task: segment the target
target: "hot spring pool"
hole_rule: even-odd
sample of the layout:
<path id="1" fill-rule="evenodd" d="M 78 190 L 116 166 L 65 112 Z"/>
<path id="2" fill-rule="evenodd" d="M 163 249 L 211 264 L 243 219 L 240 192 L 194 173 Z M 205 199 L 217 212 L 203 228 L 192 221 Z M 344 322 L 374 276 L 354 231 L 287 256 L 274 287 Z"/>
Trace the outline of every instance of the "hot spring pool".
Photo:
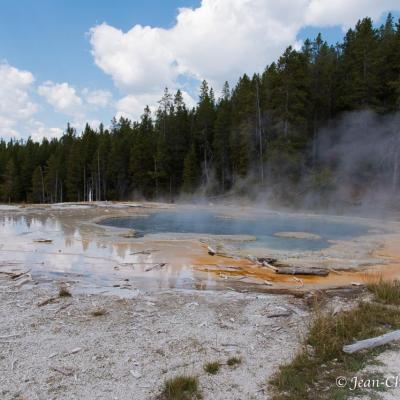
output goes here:
<path id="1" fill-rule="evenodd" d="M 257 240 L 241 243 L 241 247 L 263 247 L 281 250 L 319 250 L 329 246 L 329 240 L 345 240 L 367 233 L 368 227 L 353 222 L 335 221 L 331 218 L 314 216 L 310 217 L 291 214 L 264 214 L 253 217 L 245 217 L 235 218 L 225 217 L 213 212 L 202 210 L 186 210 L 177 212 L 165 211 L 152 213 L 147 216 L 140 216 L 109 218 L 101 221 L 101 225 L 133 229 L 141 236 L 152 234 L 166 233 L 171 234 L 178 233 L 220 235 L 253 235 Z M 312 239 L 308 238 L 277 237 L 276 234 L 282 232 L 304 232 L 318 235 Z"/>

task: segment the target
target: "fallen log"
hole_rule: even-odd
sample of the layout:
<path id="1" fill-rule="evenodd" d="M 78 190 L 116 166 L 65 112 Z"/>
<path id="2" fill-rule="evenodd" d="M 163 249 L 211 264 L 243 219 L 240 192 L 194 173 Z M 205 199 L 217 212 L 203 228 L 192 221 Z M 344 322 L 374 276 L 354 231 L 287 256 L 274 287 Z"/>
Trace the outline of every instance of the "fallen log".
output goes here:
<path id="1" fill-rule="evenodd" d="M 40 307 L 41 307 L 54 302 L 58 299 L 57 298 L 51 297 L 49 298 L 47 298 L 37 304 L 39 308 Z"/>
<path id="2" fill-rule="evenodd" d="M 296 275 L 308 275 L 323 276 L 327 276 L 329 273 L 329 271 L 325 269 L 319 268 L 306 267 L 294 266 L 286 266 L 275 265 L 275 271 L 277 274 Z"/>
<path id="3" fill-rule="evenodd" d="M 30 278 L 27 278 L 23 279 L 17 282 L 14 286 L 15 287 L 20 287 L 27 283 L 32 282 L 32 279 Z"/>
<path id="4" fill-rule="evenodd" d="M 276 267 L 266 262 L 264 262 L 261 264 L 265 267 L 270 269 L 276 273 L 279 270 Z"/>
<path id="5" fill-rule="evenodd" d="M 22 272 L 4 271 L 0 271 L 0 274 L 3 274 L 8 276 L 12 279 L 14 280 L 17 279 L 22 276 L 28 273 L 30 271 Z"/>
<path id="6" fill-rule="evenodd" d="M 263 264 L 265 263 L 273 265 L 279 261 L 275 258 L 267 257 L 257 257 L 256 260 L 258 263 Z"/>
<path id="7" fill-rule="evenodd" d="M 329 269 L 300 266 L 294 266 L 280 262 L 277 259 L 269 257 L 256 257 L 256 263 L 272 270 L 277 274 L 294 275 L 306 275 L 327 276 L 329 273 Z"/>
<path id="8" fill-rule="evenodd" d="M 376 337 L 364 340 L 358 341 L 350 345 L 346 345 L 343 347 L 343 351 L 350 354 L 364 349 L 374 348 L 378 346 L 384 345 L 393 341 L 400 340 L 400 329 L 392 332 Z"/>
<path id="9" fill-rule="evenodd" d="M 152 266 L 146 268 L 145 271 L 146 272 L 147 272 L 151 271 L 155 269 L 159 269 L 163 268 L 166 264 L 167 263 L 158 263 L 160 264 L 156 264 Z"/>
<path id="10" fill-rule="evenodd" d="M 209 246 L 208 245 L 207 251 L 208 249 L 208 254 L 212 256 L 214 256 L 216 254 L 216 250 Z"/>
<path id="11" fill-rule="evenodd" d="M 271 318 L 286 317 L 290 316 L 292 313 L 288 310 L 281 310 L 267 315 L 267 318 Z"/>
<path id="12" fill-rule="evenodd" d="M 60 373 L 65 376 L 69 376 L 73 375 L 74 369 L 70 367 L 66 367 L 50 366 L 50 370 L 51 368 L 52 370 Z"/>

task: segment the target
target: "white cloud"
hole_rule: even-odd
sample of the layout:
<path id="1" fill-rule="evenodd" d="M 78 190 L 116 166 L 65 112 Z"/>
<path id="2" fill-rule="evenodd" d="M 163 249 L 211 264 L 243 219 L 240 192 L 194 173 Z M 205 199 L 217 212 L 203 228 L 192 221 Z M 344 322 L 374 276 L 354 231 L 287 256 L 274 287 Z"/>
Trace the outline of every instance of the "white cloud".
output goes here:
<path id="1" fill-rule="evenodd" d="M 15 129 L 16 127 L 16 121 L 6 117 L 2 115 L 0 115 L 0 137 L 7 137 L 20 138 L 20 136 L 19 132 Z"/>
<path id="2" fill-rule="evenodd" d="M 30 119 L 38 111 L 38 106 L 31 100 L 30 93 L 34 80 L 33 75 L 28 71 L 20 70 L 4 62 L 0 63 L 0 136 L 11 137 L 21 137 L 18 129 L 18 125 Z"/>
<path id="3" fill-rule="evenodd" d="M 76 90 L 67 83 L 55 83 L 51 81 L 47 81 L 38 87 L 38 93 L 45 98 L 48 103 L 57 111 L 71 116 L 77 117 L 81 117 L 83 113 L 82 106 L 82 99 L 76 94 Z"/>
<path id="4" fill-rule="evenodd" d="M 36 121 L 31 121 L 29 129 L 30 135 L 33 141 L 40 141 L 45 137 L 49 139 L 52 138 L 59 138 L 63 135 L 63 130 L 57 127 L 50 128 L 45 126 L 42 122 Z"/>
<path id="5" fill-rule="evenodd" d="M 105 72 L 111 75 L 117 86 L 121 88 L 128 88 L 140 91 L 145 91 L 158 90 L 160 85 L 171 85 L 176 75 L 176 68 L 172 54 L 168 48 L 168 44 L 165 39 L 168 32 L 164 29 L 145 27 L 137 25 L 129 31 L 125 33 L 120 30 L 106 24 L 102 24 L 92 29 L 91 34 L 92 53 L 96 64 Z"/>
<path id="6" fill-rule="evenodd" d="M 18 69 L 4 62 L 0 62 L 0 137 L 7 138 L 25 138 L 29 136 L 36 141 L 40 141 L 45 137 L 50 138 L 61 137 L 63 129 L 38 119 L 38 111 L 42 108 L 40 102 L 34 102 L 32 98 L 36 92 L 40 95 L 58 112 L 64 115 L 61 119 L 67 117 L 78 130 L 83 129 L 87 121 L 94 128 L 98 128 L 100 122 L 93 112 L 100 108 L 104 108 L 112 104 L 112 94 L 104 90 L 93 90 L 83 89 L 81 98 L 75 89 L 67 83 L 56 83 L 47 81 L 37 87 L 34 86 L 35 80 L 31 72 Z M 65 127 L 67 120 L 60 123 Z M 47 112 L 46 116 L 51 118 L 51 114 Z"/>
<path id="7" fill-rule="evenodd" d="M 112 93 L 108 91 L 104 90 L 94 90 L 92 91 L 87 89 L 83 89 L 82 93 L 86 102 L 90 105 L 99 108 L 104 108 L 112 104 Z"/>
<path id="8" fill-rule="evenodd" d="M 316 26 L 331 26 L 338 25 L 344 28 L 348 28 L 354 25 L 359 19 L 367 16 L 372 18 L 373 20 L 377 20 L 384 12 L 400 10 L 400 4 L 399 0 L 334 0 L 311 0 L 308 7 L 305 22 L 306 24 Z"/>
<path id="9" fill-rule="evenodd" d="M 120 112 L 141 108 L 147 103 L 142 101 L 159 96 L 165 86 L 176 90 L 180 76 L 209 80 L 218 90 L 226 79 L 233 82 L 243 73 L 252 73 L 263 70 L 266 65 L 277 59 L 288 45 L 300 45 L 295 38 L 302 27 L 309 25 L 322 27 L 336 25 L 347 27 L 352 25 L 360 18 L 367 16 L 377 19 L 381 14 L 390 10 L 400 10 L 399 0 L 257 0 L 202 0 L 201 5 L 196 9 L 184 8 L 179 9 L 175 24 L 170 29 L 137 25 L 128 31 L 124 32 L 105 23 L 91 28 L 90 35 L 92 53 L 96 64 L 106 73 L 111 76 L 115 84 L 127 95 L 118 102 Z"/>
<path id="10" fill-rule="evenodd" d="M 144 109 L 146 105 L 152 106 L 151 110 L 155 112 L 157 102 L 161 96 L 152 94 L 141 94 L 137 95 L 128 95 L 121 98 L 116 104 L 117 114 L 116 112 L 116 117 L 118 120 L 121 116 L 133 120 L 138 120 L 143 113 Z"/>
<path id="11" fill-rule="evenodd" d="M 131 120 L 139 120 L 144 111 L 144 108 L 148 105 L 153 113 L 157 110 L 158 106 L 158 102 L 163 95 L 150 93 L 144 93 L 146 94 L 129 95 L 122 97 L 116 104 L 117 114 L 116 112 L 116 117 L 118 120 L 121 116 L 125 118 L 129 118 Z M 188 108 L 193 107 L 196 103 L 194 99 L 185 91 L 182 91 L 183 98 Z"/>

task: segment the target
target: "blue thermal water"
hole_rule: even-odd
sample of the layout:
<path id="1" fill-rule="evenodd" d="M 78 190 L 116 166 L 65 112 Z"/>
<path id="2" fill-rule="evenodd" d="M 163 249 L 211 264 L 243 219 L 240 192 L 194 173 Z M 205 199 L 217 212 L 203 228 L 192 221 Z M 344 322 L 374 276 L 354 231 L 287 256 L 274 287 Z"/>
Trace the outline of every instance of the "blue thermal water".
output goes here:
<path id="1" fill-rule="evenodd" d="M 344 240 L 364 234 L 368 231 L 365 226 L 352 223 L 334 221 L 330 218 L 318 217 L 314 216 L 310 217 L 287 214 L 264 214 L 251 218 L 224 218 L 212 212 L 195 210 L 197 211 L 181 211 L 177 212 L 165 211 L 153 213 L 148 216 L 143 216 L 112 218 L 101 221 L 103 225 L 125 228 L 130 228 L 136 230 L 140 236 L 159 233 L 178 233 L 224 235 L 250 235 L 256 237 L 255 241 L 245 242 L 241 246 L 250 247 L 265 247 L 277 249 L 318 250 L 329 246 L 328 240 Z M 284 238 L 275 236 L 277 232 L 305 232 L 319 235 L 320 239 Z"/>

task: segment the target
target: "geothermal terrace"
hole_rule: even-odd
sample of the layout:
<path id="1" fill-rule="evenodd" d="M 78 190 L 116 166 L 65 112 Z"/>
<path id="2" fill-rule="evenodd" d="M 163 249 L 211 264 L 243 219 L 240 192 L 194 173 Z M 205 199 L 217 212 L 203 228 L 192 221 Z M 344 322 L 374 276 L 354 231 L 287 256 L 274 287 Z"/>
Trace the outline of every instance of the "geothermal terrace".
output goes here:
<path id="1" fill-rule="evenodd" d="M 362 288 L 372 276 L 400 277 L 399 223 L 364 218 L 293 214 L 251 208 L 213 205 L 193 206 L 144 203 L 102 203 L 17 206 L 2 206 L 0 213 L 0 343 L 0 397 L 6 399 L 26 398 L 39 399 L 103 398 L 128 399 L 151 399 L 157 395 L 164 380 L 179 373 L 201 374 L 204 362 L 217 358 L 223 361 L 234 355 L 243 361 L 235 368 L 224 366 L 218 376 L 200 376 L 204 397 L 210 399 L 261 399 L 268 395 L 267 380 L 280 364 L 290 359 L 296 351 L 310 315 L 308 299 L 321 291 L 331 298 L 332 307 L 349 307 L 354 296 L 362 296 Z M 67 292 L 67 296 L 59 297 L 60 286 Z"/>

